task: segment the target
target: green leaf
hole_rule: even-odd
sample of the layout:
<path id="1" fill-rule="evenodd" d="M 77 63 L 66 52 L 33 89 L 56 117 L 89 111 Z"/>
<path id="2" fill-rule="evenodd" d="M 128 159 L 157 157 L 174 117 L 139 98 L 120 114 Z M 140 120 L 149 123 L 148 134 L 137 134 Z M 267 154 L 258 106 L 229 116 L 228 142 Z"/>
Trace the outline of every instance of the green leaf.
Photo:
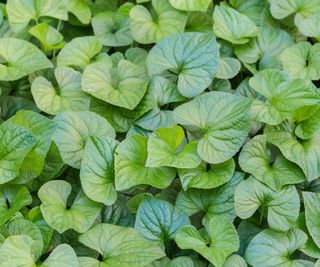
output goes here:
<path id="1" fill-rule="evenodd" d="M 176 236 L 176 241 L 179 247 L 183 249 L 193 249 L 213 264 L 218 267 L 223 265 L 227 257 L 232 253 L 237 251 L 239 247 L 239 240 L 236 229 L 232 223 L 226 218 L 222 216 L 216 216 L 211 219 L 206 227 L 206 232 L 207 230 L 209 240 L 208 241 L 204 239 L 194 226 L 191 225 L 183 227 L 179 230 Z"/>
<path id="2" fill-rule="evenodd" d="M 260 27 L 259 34 L 256 38 L 251 39 L 248 43 L 241 45 L 237 45 L 235 48 L 235 53 L 240 60 L 244 63 L 252 64 L 257 62 L 260 70 L 268 68 L 281 68 L 281 63 L 279 57 L 282 52 L 288 47 L 293 46 L 294 42 L 291 36 L 285 31 L 277 28 L 269 27 Z"/>
<path id="3" fill-rule="evenodd" d="M 278 190 L 287 185 L 299 183 L 305 180 L 305 176 L 302 170 L 295 164 L 289 161 L 271 147 L 267 143 L 267 135 L 258 135 L 249 141 L 243 148 L 240 154 L 239 163 L 242 169 L 246 172 L 252 174 L 255 178 L 269 187 L 273 190 Z"/>
<path id="4" fill-rule="evenodd" d="M 184 256 L 180 256 L 172 260 L 167 266 L 168 267 L 199 267 L 206 266 L 201 264 L 203 262 L 198 261 L 195 259 L 191 257 Z M 156 265 L 154 265 L 154 267 L 159 267 Z M 152 267 L 151 265 L 150 267 Z M 161 265 L 160 267 L 162 267 Z"/>
<path id="5" fill-rule="evenodd" d="M 84 193 L 80 190 L 73 201 L 72 205 L 68 206 L 67 201 L 72 189 L 70 184 L 68 182 L 61 180 L 54 181 L 50 181 L 44 184 L 38 191 L 38 195 L 42 203 L 40 207 L 45 220 L 52 228 L 60 233 L 62 233 L 69 229 L 73 229 L 78 232 L 82 233 L 88 230 L 92 226 L 100 211 L 101 205 L 87 198 Z"/>
<path id="6" fill-rule="evenodd" d="M 212 189 L 208 190 L 198 189 L 189 189 L 186 191 L 181 190 L 177 198 L 176 203 L 176 207 L 181 210 L 185 212 L 189 216 L 193 215 L 201 211 L 205 213 L 207 218 L 209 218 L 218 215 L 225 215 L 231 220 L 235 219 L 234 202 L 234 192 L 237 185 L 243 180 L 244 176 L 242 173 L 236 172 L 232 179 L 227 183 L 217 188 Z"/>
<path id="7" fill-rule="evenodd" d="M 35 179 L 31 180 L 27 185 L 29 189 L 29 190 L 34 191 L 39 189 L 43 183 L 44 183 L 56 177 L 63 169 L 65 165 L 61 157 L 58 149 L 54 142 L 52 142 L 49 150 L 46 156 L 43 169 L 39 176 Z"/>
<path id="8" fill-rule="evenodd" d="M 14 32 L 18 32 L 26 28 L 31 20 L 38 22 L 39 18 L 44 17 L 50 17 L 55 18 L 61 20 L 68 20 L 67 7 L 67 1 L 53 0 L 27 0 L 23 1 L 17 0 L 8 0 L 7 3 L 6 8 L 8 15 L 9 22 L 11 27 Z"/>
<path id="9" fill-rule="evenodd" d="M 250 38 L 257 36 L 259 34 L 259 30 L 251 19 L 232 8 L 222 5 L 219 6 L 217 5 L 214 10 L 213 17 L 214 22 L 213 29 L 217 37 L 221 38 L 230 42 L 233 44 L 244 44 L 249 42 Z"/>
<path id="10" fill-rule="evenodd" d="M 86 3 L 84 0 L 69 0 L 68 5 L 68 11 L 74 15 L 78 20 L 84 24 L 89 24 L 91 19 L 91 12 L 90 8 Z"/>
<path id="11" fill-rule="evenodd" d="M 55 115 L 61 112 L 66 111 L 83 111 L 89 109 L 90 100 L 88 95 L 82 91 L 81 82 L 81 73 L 72 69 L 68 67 L 57 67 L 54 72 L 57 85 L 49 80 L 42 76 L 38 76 L 32 83 L 31 91 L 38 108 L 45 112 L 49 114 Z"/>
<path id="12" fill-rule="evenodd" d="M 44 167 L 45 161 L 46 156 L 50 148 L 51 143 L 54 132 L 56 127 L 54 122 L 39 114 L 32 111 L 20 110 L 12 117 L 6 121 L 21 127 L 22 127 L 29 131 L 37 138 L 38 142 L 29 152 L 24 158 L 22 165 L 20 166 L 19 175 L 14 181 L 16 183 L 24 183 L 38 176 L 42 171 Z"/>
<path id="13" fill-rule="evenodd" d="M 153 131 L 162 128 L 168 128 L 175 125 L 175 123 L 173 117 L 173 111 L 169 110 L 161 110 L 160 108 L 156 107 L 150 111 L 145 114 L 136 121 L 135 120 L 135 125 L 137 125 L 144 129 L 151 131 Z"/>
<path id="14" fill-rule="evenodd" d="M 311 83 L 307 81 L 299 79 L 293 79 L 285 72 L 274 69 L 267 69 L 257 73 L 254 77 L 250 79 L 249 84 L 254 90 L 266 98 L 264 101 L 256 100 L 252 103 L 251 111 L 251 115 L 254 120 L 267 123 L 272 125 L 276 125 L 280 123 L 289 116 L 291 112 L 305 106 L 310 106 L 319 103 L 320 99 L 320 95 L 315 86 Z"/>
<path id="15" fill-rule="evenodd" d="M 20 169 L 24 161 L 24 159 L 36 144 L 39 140 L 29 131 L 21 127 L 15 125 L 9 122 L 0 125 L 0 183 L 3 184 L 16 178 L 20 173 Z"/>
<path id="16" fill-rule="evenodd" d="M 296 23 L 296 25 L 301 33 L 306 36 L 309 37 L 313 37 L 317 39 L 318 41 L 320 38 L 320 32 L 319 23 L 320 13 L 316 13 L 310 17 L 304 18 L 301 16 L 298 23 Z"/>
<path id="17" fill-rule="evenodd" d="M 23 219 L 19 219 L 9 222 L 8 226 L 8 231 L 10 236 L 17 235 L 23 235 L 30 236 L 33 240 L 31 249 L 33 253 L 34 258 L 37 259 L 41 256 L 43 248 L 43 240 L 41 232 L 37 226 L 31 222 L 27 220 Z"/>
<path id="18" fill-rule="evenodd" d="M 51 242 L 53 235 L 54 230 L 46 223 L 41 213 L 40 207 L 38 206 L 29 211 L 28 215 L 28 219 L 35 225 L 37 226 L 37 227 L 40 231 L 42 236 L 43 246 L 43 252 L 47 251 L 50 242 Z"/>
<path id="19" fill-rule="evenodd" d="M 210 5 L 212 1 L 210 0 L 169 0 L 171 5 L 175 8 L 180 10 L 191 11 L 201 11 L 206 12 Z"/>
<path id="20" fill-rule="evenodd" d="M 37 258 L 34 254 L 34 240 L 27 235 L 14 235 L 7 238 L 4 242 L 0 248 L 0 267 L 8 267 L 6 266 L 14 267 L 18 267 L 22 266 L 27 267 L 33 267 L 37 266 L 42 267 L 78 267 L 78 262 L 77 257 L 74 251 L 70 246 L 66 244 L 62 244 L 56 247 L 51 253 L 44 263 L 38 265 L 35 263 Z"/>
<path id="21" fill-rule="evenodd" d="M 60 52 L 57 58 L 57 66 L 64 66 L 79 67 L 83 69 L 88 65 L 89 65 L 93 57 L 97 55 L 102 49 L 102 45 L 100 41 L 97 37 L 93 36 L 87 36 L 83 37 L 79 37 L 75 38 L 65 45 L 63 49 Z"/>
<path id="22" fill-rule="evenodd" d="M 101 62 L 94 63 L 88 66 L 84 71 L 82 79 L 82 84 L 83 90 L 97 98 L 107 102 L 113 105 L 133 110 L 142 99 L 146 92 L 149 80 L 145 71 L 145 69 L 124 59 L 119 61 L 118 65 L 116 67 L 108 66 Z"/>
<path id="23" fill-rule="evenodd" d="M 247 267 L 247 264 L 244 259 L 240 256 L 236 254 L 232 254 L 232 255 L 228 257 L 225 261 L 223 265 L 223 267 L 235 267 L 233 266 L 242 267 Z"/>
<path id="24" fill-rule="evenodd" d="M 165 78 L 161 76 L 154 76 L 151 80 L 149 85 L 149 89 L 156 100 L 158 107 L 161 107 L 165 105 L 170 103 L 179 102 L 185 99 L 184 97 L 180 95 L 177 89 L 177 86 L 168 79 Z"/>
<path id="25" fill-rule="evenodd" d="M 178 107 L 174 111 L 174 118 L 177 123 L 181 124 L 189 131 L 197 134 L 200 138 L 197 149 L 199 156 L 205 161 L 211 163 L 221 163 L 227 161 L 238 152 L 248 134 L 249 128 L 249 116 L 248 111 L 250 102 L 245 99 L 245 98 L 221 92 L 211 92 L 202 95 L 194 99 L 189 102 Z"/>
<path id="26" fill-rule="evenodd" d="M 84 0 L 85 3 L 89 6 L 92 11 L 93 14 L 95 14 L 99 13 L 103 11 L 113 11 L 117 9 L 118 1 L 119 0 L 111 0 L 107 1 L 103 0 Z"/>
<path id="27" fill-rule="evenodd" d="M 179 168 L 194 168 L 198 166 L 201 162 L 200 158 L 197 154 L 197 143 L 193 141 L 194 142 L 187 143 L 184 132 L 182 127 L 176 125 L 169 128 L 162 128 L 155 131 L 150 135 L 148 142 L 148 157 L 146 163 L 146 167 L 163 167 L 165 166 Z"/>
<path id="28" fill-rule="evenodd" d="M 272 127 L 267 128 L 266 132 L 269 142 L 278 147 L 283 155 L 289 160 L 297 164 L 303 171 L 308 180 L 311 181 L 319 177 L 320 173 L 320 155 L 319 151 L 320 143 L 320 134 L 318 134 L 309 139 L 305 140 L 300 140 L 283 125 L 279 125 L 281 126 L 270 128 Z"/>
<path id="29" fill-rule="evenodd" d="M 72 247 L 66 244 L 63 244 L 59 245 L 51 252 L 49 256 L 39 267 L 79 267 L 78 263 L 77 256 Z"/>
<path id="30" fill-rule="evenodd" d="M 45 51 L 55 50 L 63 48 L 64 45 L 63 40 L 63 35 L 57 31 L 57 30 L 46 23 L 40 23 L 32 27 L 29 31 L 29 33 L 38 39 L 43 46 Z"/>
<path id="31" fill-rule="evenodd" d="M 167 38 L 156 44 L 151 50 L 148 56 L 147 63 L 148 71 L 151 76 L 164 74 L 166 72 L 172 73 L 176 75 L 178 79 L 178 90 L 180 94 L 186 97 L 193 97 L 203 92 L 210 84 L 214 75 L 217 71 L 219 58 L 219 51 L 215 36 L 211 33 L 181 33 Z"/>
<path id="32" fill-rule="evenodd" d="M 300 207 L 300 201 L 298 193 L 294 186 L 287 186 L 278 191 L 274 191 L 256 180 L 252 176 L 246 180 L 241 182 L 237 187 L 235 191 L 235 198 L 234 196 L 236 214 L 241 218 L 244 219 L 250 218 L 256 211 L 261 206 L 260 218 L 263 218 L 264 209 L 268 210 L 267 217 L 269 227 L 275 230 L 282 231 L 287 231 L 298 218 Z"/>
<path id="33" fill-rule="evenodd" d="M 241 64 L 240 63 L 237 59 L 230 57 L 221 57 L 219 62 L 216 78 L 223 79 L 230 79 L 236 76 L 239 72 L 241 68 Z"/>
<path id="34" fill-rule="evenodd" d="M 32 249 L 33 239 L 26 235 L 15 235 L 7 238 L 1 246 L 0 249 L 0 266 L 3 267 L 8 267 L 6 266 L 15 267 L 23 266 L 26 267 L 32 267 L 36 266 L 34 257 L 32 253 Z"/>
<path id="35" fill-rule="evenodd" d="M 303 197 L 305 209 L 306 224 L 310 234 L 313 240 L 318 247 L 320 247 L 319 223 L 320 207 L 319 203 L 320 197 L 320 193 L 304 192 L 303 193 Z"/>
<path id="36" fill-rule="evenodd" d="M 296 122 L 297 124 L 296 128 L 295 129 L 295 133 L 299 138 L 304 139 L 309 139 L 316 135 L 320 130 L 320 123 L 318 119 L 318 118 L 320 114 L 320 107 L 316 106 L 311 106 L 309 110 L 308 106 L 306 109 L 306 117 L 308 118 L 303 117 L 302 119 L 298 118 Z M 298 115 L 300 110 L 297 110 Z"/>
<path id="37" fill-rule="evenodd" d="M 92 26 L 95 34 L 101 41 L 104 46 L 118 47 L 119 46 L 126 46 L 130 45 L 133 41 L 132 32 L 131 34 L 130 28 L 129 21 L 128 17 L 118 13 L 120 12 L 115 13 L 109 12 L 100 13 L 92 18 Z"/>
<path id="38" fill-rule="evenodd" d="M 179 169 L 178 171 L 182 186 L 186 190 L 189 188 L 193 188 L 210 189 L 218 187 L 223 184 L 227 183 L 233 176 L 235 168 L 235 163 L 233 159 L 227 161 L 219 164 L 208 164 L 203 162 L 197 167 L 193 169 Z"/>
<path id="39" fill-rule="evenodd" d="M 114 178 L 114 164 L 113 155 L 118 142 L 108 137 L 92 137 L 87 141 L 85 146 L 83 158 L 81 163 L 80 178 L 82 187 L 86 195 L 93 200 L 99 202 L 103 203 L 105 205 L 112 205 L 116 201 L 117 195 L 116 191 L 113 184 Z"/>
<path id="40" fill-rule="evenodd" d="M 52 63 L 46 57 L 37 47 L 30 43 L 26 41 L 13 38 L 1 38 L 0 43 L 0 56 L 1 60 L 0 67 L 0 80 L 5 81 L 11 81 L 19 79 L 36 71 L 53 67 Z"/>
<path id="41" fill-rule="evenodd" d="M 108 224 L 99 224 L 94 227 L 79 237 L 80 242 L 89 247 L 95 250 L 101 254 L 103 259 L 102 262 L 95 260 L 95 264 L 91 265 L 82 265 L 85 266 L 106 266 L 129 267 L 137 267 L 144 266 L 151 262 L 164 256 L 165 255 L 158 246 L 156 246 L 153 242 L 146 239 L 132 228 L 119 226 Z"/>
<path id="42" fill-rule="evenodd" d="M 85 144 L 89 137 L 95 137 L 106 136 L 111 138 L 115 138 L 115 132 L 111 125 L 109 124 L 107 120 L 92 112 L 87 111 L 75 112 L 71 111 L 69 112 L 64 112 L 60 113 L 56 116 L 54 120 L 57 125 L 57 129 L 55 133 L 53 138 L 59 149 L 61 156 L 65 163 L 75 168 L 80 168 L 80 164 L 83 156 Z"/>
<path id="43" fill-rule="evenodd" d="M 135 224 L 135 229 L 147 239 L 159 242 L 164 247 L 164 242 L 170 239 L 174 239 L 179 229 L 184 226 L 190 224 L 188 216 L 183 212 L 177 209 L 172 205 L 165 201 L 150 197 L 151 196 L 145 196 L 138 209 Z"/>
<path id="44" fill-rule="evenodd" d="M 320 249 L 316 244 L 310 235 L 310 234 L 307 228 L 306 223 L 305 212 L 301 212 L 297 221 L 295 222 L 294 227 L 295 227 L 301 230 L 308 235 L 308 239 L 307 241 L 302 248 L 298 249 L 306 255 L 311 257 L 318 258 L 320 257 Z"/>
<path id="45" fill-rule="evenodd" d="M 206 13 L 199 11 L 195 11 L 197 12 L 189 12 L 188 20 L 185 29 L 186 32 L 212 32 L 212 28 L 213 22 L 212 15 L 208 13 Z"/>
<path id="46" fill-rule="evenodd" d="M 31 204 L 32 202 L 32 198 L 29 192 L 25 186 L 15 185 L 1 185 L 0 188 L 0 225 L 2 225 L 12 218 L 14 214 L 24 207 Z"/>
<path id="47" fill-rule="evenodd" d="M 129 131 L 130 128 L 137 119 L 150 110 L 156 107 L 156 102 L 153 96 L 148 89 L 146 93 L 140 102 L 135 109 L 131 110 L 114 106 L 103 101 L 98 99 L 91 99 L 90 110 L 100 115 L 109 121 L 115 129 L 116 131 L 121 133 Z"/>
<path id="48" fill-rule="evenodd" d="M 270 229 L 265 229 L 254 237 L 247 248 L 245 254 L 245 258 L 248 263 L 254 267 L 281 266 L 288 267 L 292 266 L 296 267 L 300 267 L 304 266 L 309 267 L 313 266 L 305 264 L 305 261 L 297 259 L 292 259 L 291 256 L 295 251 L 303 246 L 307 239 L 307 237 L 305 233 L 298 229 L 291 229 L 287 232 L 277 232 Z"/>
<path id="49" fill-rule="evenodd" d="M 148 138 L 140 135 L 132 135 L 134 136 L 129 136 L 123 141 L 119 145 L 116 150 L 115 159 L 115 184 L 117 191 L 128 189 L 136 185 L 146 184 L 158 188 L 162 189 L 167 187 L 172 181 L 175 177 L 176 173 L 175 169 L 167 167 L 156 168 L 150 167 L 146 167 L 147 155 L 147 146 Z"/>
<path id="50" fill-rule="evenodd" d="M 292 14 L 298 13 L 302 16 L 304 17 L 308 17 L 320 11 L 319 0 L 300 1 L 298 0 L 269 0 L 270 4 L 270 9 L 272 16 L 276 18 L 277 19 L 282 19 Z"/>
<path id="51" fill-rule="evenodd" d="M 320 70 L 319 72 L 320 65 L 319 60 L 320 62 L 320 44 L 316 44 L 312 46 L 309 42 L 301 42 L 297 44 L 284 50 L 280 57 L 284 70 L 288 73 L 294 77 L 302 79 L 311 80 L 316 80 L 320 79 Z"/>
<path id="52" fill-rule="evenodd" d="M 187 14 L 178 10 L 174 9 L 170 4 L 168 0 L 152 0 L 152 9 L 150 10 L 141 5 L 137 5 L 131 9 L 129 14 L 130 18 L 130 26 L 133 37 L 138 43 L 145 44 L 156 43 L 168 36 L 183 32 L 187 21 Z"/>

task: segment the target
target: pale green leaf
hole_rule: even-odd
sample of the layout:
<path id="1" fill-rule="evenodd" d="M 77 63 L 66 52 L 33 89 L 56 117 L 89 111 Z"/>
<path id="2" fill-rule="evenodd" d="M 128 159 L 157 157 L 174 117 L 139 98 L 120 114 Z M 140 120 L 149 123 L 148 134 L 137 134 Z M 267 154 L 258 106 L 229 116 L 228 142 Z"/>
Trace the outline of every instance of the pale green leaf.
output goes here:
<path id="1" fill-rule="evenodd" d="M 266 69 L 255 74 L 255 76 L 250 79 L 249 84 L 252 88 L 266 98 L 262 101 L 256 99 L 252 104 L 251 111 L 251 115 L 254 120 L 267 123 L 272 125 L 276 125 L 280 123 L 289 116 L 291 112 L 305 106 L 310 106 L 319 103 L 320 99 L 320 95 L 316 87 L 311 82 L 304 80 L 291 78 L 286 72 L 274 69 Z"/>
<path id="2" fill-rule="evenodd" d="M 145 166 L 147 159 L 147 146 L 148 138 L 140 135 L 135 135 L 128 137 L 123 141 L 122 141 L 116 150 L 115 159 L 115 184 L 117 190 L 123 190 L 128 189 L 136 185 L 145 184 L 153 186 L 162 189 L 167 187 L 171 183 L 174 178 L 176 174 L 175 169 L 167 167 L 156 168 L 150 167 Z"/>
<path id="3" fill-rule="evenodd" d="M 311 181 L 319 177 L 320 173 L 320 154 L 319 150 L 320 144 L 320 135 L 319 133 L 315 135 L 311 138 L 306 140 L 300 140 L 292 133 L 282 125 L 278 127 L 268 128 L 266 132 L 269 142 L 277 146 L 280 150 L 283 155 L 289 160 L 295 163 L 301 167 L 308 180 Z"/>
<path id="4" fill-rule="evenodd" d="M 150 111 L 145 114 L 136 121 L 135 120 L 135 125 L 137 125 L 144 129 L 151 131 L 158 130 L 156 129 L 163 128 L 168 128 L 174 125 L 175 125 L 175 123 L 173 117 L 173 111 L 169 110 L 161 110 L 160 108 L 156 107 Z"/>
<path id="5" fill-rule="evenodd" d="M 7 3 L 6 8 L 8 15 L 9 22 L 12 29 L 16 32 L 22 31 L 23 29 L 27 27 L 30 21 L 33 20 L 37 22 L 41 17 L 50 17 L 62 20 L 68 20 L 67 5 L 68 1 L 62 0 L 23 0 L 25 1 L 17 0 L 8 0 Z"/>
<path id="6" fill-rule="evenodd" d="M 309 42 L 301 42 L 297 44 L 284 50 L 280 57 L 281 62 L 285 71 L 294 77 L 297 78 L 309 80 L 316 80 L 320 79 L 320 70 L 319 72 L 320 65 L 319 60 L 320 62 L 320 44 L 316 44 L 312 46 Z"/>
<path id="7" fill-rule="evenodd" d="M 113 184 L 114 178 L 114 162 L 113 157 L 114 151 L 117 145 L 117 141 L 113 139 L 106 137 L 92 137 L 87 141 L 85 146 L 83 158 L 81 163 L 80 178 L 81 184 L 84 191 L 87 196 L 93 200 L 99 202 L 103 203 L 105 205 L 112 205 L 116 201 L 117 195 Z"/>
<path id="8" fill-rule="evenodd" d="M 232 179 L 227 183 L 217 188 L 212 189 L 208 190 L 198 189 L 189 189 L 186 191 L 181 190 L 177 198 L 176 203 L 176 207 L 186 213 L 190 216 L 195 214 L 201 211 L 205 213 L 207 218 L 218 215 L 222 215 L 226 216 L 232 220 L 236 217 L 234 209 L 234 192 L 237 185 L 243 180 L 244 176 L 242 173 L 236 172 Z"/>
<path id="9" fill-rule="evenodd" d="M 149 80 L 145 71 L 145 69 L 124 59 L 119 61 L 118 65 L 116 67 L 108 66 L 101 62 L 90 64 L 84 71 L 82 79 L 82 84 L 83 90 L 97 98 L 107 102 L 113 105 L 133 110 L 141 100 L 146 92 Z"/>
<path id="10" fill-rule="evenodd" d="M 320 246 L 319 224 L 320 218 L 320 207 L 319 203 L 320 199 L 320 194 L 318 193 L 307 192 L 303 192 L 303 197 L 305 209 L 305 212 L 306 224 L 310 234 L 313 240 L 318 247 Z"/>
<path id="11" fill-rule="evenodd" d="M 36 225 L 29 221 L 24 219 L 17 219 L 8 223 L 7 228 L 8 228 L 8 232 L 10 236 L 17 235 L 25 235 L 31 237 L 33 241 L 31 247 L 32 252 L 35 259 L 37 259 L 41 256 L 43 248 L 43 241 L 42 234 L 38 227 Z"/>
<path id="12" fill-rule="evenodd" d="M 305 176 L 303 172 L 300 167 L 293 163 L 289 161 L 271 147 L 267 143 L 267 135 L 258 135 L 249 141 L 243 148 L 240 154 L 239 163 L 241 167 L 244 171 L 253 175 L 256 179 L 265 184 L 269 187 L 274 190 L 278 190 L 286 185 L 299 183 L 305 180 Z"/>
<path id="13" fill-rule="evenodd" d="M 70 184 L 68 182 L 61 180 L 54 181 L 50 181 L 43 185 L 38 191 L 38 195 L 42 203 L 40 207 L 44 218 L 48 225 L 60 233 L 62 233 L 69 229 L 73 229 L 78 232 L 82 233 L 88 230 L 92 226 L 100 211 L 101 205 L 91 200 L 81 191 L 79 191 L 74 200 L 72 205 L 68 206 L 67 201 L 72 189 Z"/>
<path id="14" fill-rule="evenodd" d="M 43 263 L 38 266 L 41 267 L 78 267 L 79 265 L 77 258 L 77 256 L 72 247 L 66 244 L 60 244 L 51 252 L 49 256 Z"/>
<path id="15" fill-rule="evenodd" d="M 211 163 L 221 163 L 227 161 L 238 152 L 248 134 L 249 128 L 249 114 L 248 114 L 250 102 L 242 97 L 220 92 L 211 92 L 202 95 L 185 104 L 178 107 L 174 110 L 174 118 L 176 122 L 183 125 L 188 131 L 196 133 L 200 136 L 197 151 L 200 157 L 205 161 Z"/>
<path id="16" fill-rule="evenodd" d="M 270 4 L 270 9 L 272 16 L 276 18 L 277 19 L 282 19 L 292 14 L 298 13 L 304 17 L 308 17 L 320 11 L 320 1 L 318 0 L 310 0 L 306 1 L 302 0 L 269 0 Z"/>
<path id="17" fill-rule="evenodd" d="M 94 227 L 79 237 L 80 242 L 89 247 L 97 251 L 101 254 L 103 259 L 101 263 L 95 259 L 95 265 L 82 265 L 85 266 L 98 266 L 102 267 L 106 266 L 129 267 L 139 267 L 144 266 L 151 262 L 164 256 L 165 256 L 163 251 L 151 241 L 146 239 L 132 228 L 119 226 L 108 224 L 99 224 Z"/>
<path id="18" fill-rule="evenodd" d="M 91 17 L 91 12 L 90 7 L 86 4 L 84 0 L 69 0 L 68 5 L 68 11 L 74 15 L 78 20 L 85 24 L 86 24 L 90 23 Z"/>
<path id="19" fill-rule="evenodd" d="M 82 91 L 81 82 L 81 73 L 72 69 L 68 67 L 57 67 L 54 72 L 57 85 L 49 80 L 42 76 L 38 76 L 32 83 L 31 91 L 38 108 L 45 112 L 49 114 L 55 115 L 61 112 L 66 111 L 83 111 L 89 109 L 90 100 L 88 95 Z"/>
<path id="20" fill-rule="evenodd" d="M 312 265 L 304 264 L 304 260 L 294 259 L 291 258 L 292 254 L 298 249 L 303 246 L 307 239 L 307 237 L 305 233 L 298 229 L 291 229 L 287 232 L 277 232 L 270 229 L 265 229 L 254 237 L 247 248 L 245 254 L 245 258 L 248 263 L 254 267 L 267 267 L 272 266 L 295 267 L 311 267 Z"/>
<path id="21" fill-rule="evenodd" d="M 129 21 L 128 17 L 118 13 L 106 12 L 104 13 L 100 13 L 93 17 L 92 21 L 92 25 L 94 33 L 101 41 L 104 46 L 118 47 L 119 46 L 126 46 L 130 45 L 133 41 L 132 32 L 131 34 L 130 28 Z"/>
<path id="22" fill-rule="evenodd" d="M 32 254 L 32 247 L 33 241 L 31 237 L 26 235 L 15 235 L 8 237 L 0 247 L 0 266 L 3 267 L 22 267 L 20 266 L 27 267 L 36 267 L 35 260 L 36 260 Z"/>
<path id="23" fill-rule="evenodd" d="M 0 41 L 0 80 L 5 81 L 10 81 L 19 79 L 27 75 L 39 70 L 50 68 L 53 66 L 52 64 L 42 52 L 35 46 L 33 44 L 23 40 L 12 38 L 1 38 Z"/>
<path id="24" fill-rule="evenodd" d="M 177 86 L 168 79 L 165 78 L 161 76 L 154 76 L 151 80 L 149 85 L 149 89 L 153 96 L 156 100 L 158 107 L 160 107 L 170 103 L 179 102 L 185 99 L 184 97 L 180 95 L 177 89 Z"/>
<path id="25" fill-rule="evenodd" d="M 214 75 L 217 71 L 219 58 L 219 51 L 215 36 L 211 33 L 181 33 L 167 38 L 161 41 L 154 46 L 148 55 L 147 64 L 149 75 L 161 75 L 166 72 L 174 73 L 177 76 L 178 80 L 177 84 L 179 93 L 186 97 L 193 97 L 203 92 L 210 84 Z"/>
<path id="26" fill-rule="evenodd" d="M 210 5 L 212 1 L 210 0 L 169 0 L 171 5 L 175 8 L 180 10 L 191 11 L 201 11 L 206 12 Z"/>
<path id="27" fill-rule="evenodd" d="M 235 53 L 240 60 L 244 63 L 252 64 L 257 62 L 260 71 L 267 68 L 280 68 L 281 65 L 279 57 L 282 52 L 287 48 L 294 44 L 292 37 L 285 31 L 277 28 L 269 27 L 260 27 L 259 35 L 255 38 L 250 40 L 248 43 L 241 45 L 235 46 Z"/>
<path id="28" fill-rule="evenodd" d="M 189 143 L 186 141 L 184 132 L 182 127 L 176 125 L 169 128 L 162 128 L 155 131 L 150 135 L 148 142 L 148 157 L 146 163 L 146 167 L 161 167 L 168 166 L 166 167 L 185 168 L 194 168 L 198 166 L 201 162 L 201 160 L 197 153 L 197 143 L 193 141 Z"/>
<path id="29" fill-rule="evenodd" d="M 230 42 L 233 44 L 244 44 L 249 42 L 250 38 L 257 36 L 259 34 L 259 30 L 251 19 L 232 8 L 222 5 L 219 6 L 217 5 L 214 10 L 213 17 L 214 22 L 213 29 L 217 37 L 221 38 Z"/>
<path id="30" fill-rule="evenodd" d="M 300 201 L 298 193 L 294 186 L 288 186 L 278 191 L 274 191 L 255 179 L 252 176 L 246 180 L 241 182 L 237 187 L 235 191 L 235 209 L 236 213 L 240 218 L 245 219 L 250 218 L 256 211 L 261 206 L 260 215 L 262 219 L 264 209 L 267 209 L 267 218 L 270 229 L 271 228 L 278 231 L 287 231 L 298 218 L 300 207 Z"/>
<path id="31" fill-rule="evenodd" d="M 220 79 L 230 79 L 236 76 L 239 72 L 241 68 L 241 64 L 240 63 L 237 59 L 230 57 L 221 57 L 219 63 L 217 72 L 215 76 Z"/>
<path id="32" fill-rule="evenodd" d="M 301 17 L 298 23 L 296 23 L 297 26 L 300 32 L 304 35 L 308 37 L 315 37 L 318 41 L 320 38 L 320 13 L 315 13 L 315 14 L 309 17 L 305 18 Z"/>
<path id="33" fill-rule="evenodd" d="M 209 164 L 202 162 L 197 168 L 191 169 L 179 169 L 178 171 L 182 186 L 186 190 L 189 188 L 195 188 L 210 189 L 215 188 L 219 186 L 228 182 L 233 176 L 235 168 L 235 163 L 233 159 L 227 161 L 219 164 Z"/>
<path id="34" fill-rule="evenodd" d="M 241 267 L 247 267 L 247 264 L 244 259 L 240 256 L 236 254 L 233 254 L 227 258 L 223 265 L 223 267 L 236 267 L 234 266 Z"/>
<path id="35" fill-rule="evenodd" d="M 82 159 L 86 142 L 89 137 L 107 136 L 111 138 L 115 138 L 115 132 L 111 125 L 105 119 L 98 115 L 92 112 L 87 111 L 75 112 L 72 111 L 68 112 L 64 112 L 60 113 L 56 116 L 54 120 L 57 125 L 57 130 L 56 130 L 53 138 L 59 149 L 61 156 L 65 163 L 75 168 L 80 168 L 80 164 Z"/>
<path id="36" fill-rule="evenodd" d="M 57 58 L 57 66 L 64 66 L 79 67 L 83 69 L 88 65 L 89 65 L 93 57 L 97 55 L 102 49 L 102 45 L 100 41 L 97 37 L 91 36 L 87 36 L 83 37 L 79 37 L 75 38 L 65 45 L 65 46 L 60 52 Z"/>
<path id="37" fill-rule="evenodd" d="M 187 21 L 187 14 L 178 10 L 174 9 L 170 4 L 168 0 L 152 0 L 152 10 L 149 10 L 145 7 L 141 5 L 137 5 L 131 9 L 129 14 L 130 18 L 130 24 L 131 30 L 133 37 L 138 43 L 145 44 L 156 43 L 168 36 L 176 34 L 183 31 Z"/>
<path id="38" fill-rule="evenodd" d="M 222 267 L 227 257 L 232 253 L 237 251 L 239 247 L 239 240 L 236 229 L 232 223 L 226 218 L 222 216 L 214 216 L 209 222 L 206 226 L 206 230 L 208 234 L 209 241 L 204 240 L 199 233 L 195 227 L 191 225 L 183 227 L 179 230 L 176 236 L 176 241 L 179 247 L 183 249 L 192 249 L 196 251 L 208 260 L 213 264 L 218 267 Z"/>

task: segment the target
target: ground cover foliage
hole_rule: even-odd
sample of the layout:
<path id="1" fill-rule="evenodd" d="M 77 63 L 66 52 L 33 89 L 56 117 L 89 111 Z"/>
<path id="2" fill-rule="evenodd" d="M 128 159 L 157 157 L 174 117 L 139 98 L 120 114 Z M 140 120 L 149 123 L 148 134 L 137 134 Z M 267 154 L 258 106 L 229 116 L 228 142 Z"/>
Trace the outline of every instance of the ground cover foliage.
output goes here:
<path id="1" fill-rule="evenodd" d="M 0 3 L 0 267 L 210 267 L 279 266 L 283 267 L 320 266 L 320 92 L 318 88 L 320 76 L 320 0 L 232 0 L 226 1 L 192 0 L 9 0 Z"/>

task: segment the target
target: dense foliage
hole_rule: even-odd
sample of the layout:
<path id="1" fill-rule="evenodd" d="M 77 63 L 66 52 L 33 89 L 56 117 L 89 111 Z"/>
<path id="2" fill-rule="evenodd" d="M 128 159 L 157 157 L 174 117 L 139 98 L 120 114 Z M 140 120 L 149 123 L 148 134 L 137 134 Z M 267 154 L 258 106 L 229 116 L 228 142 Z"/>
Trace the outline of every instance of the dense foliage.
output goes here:
<path id="1" fill-rule="evenodd" d="M 246 267 L 303 267 L 320 266 L 320 207 L 320 93 L 319 89 L 320 69 L 320 0 L 231 0 L 227 1 L 193 0 L 6 0 L 0 6 L 0 267 Z"/>

